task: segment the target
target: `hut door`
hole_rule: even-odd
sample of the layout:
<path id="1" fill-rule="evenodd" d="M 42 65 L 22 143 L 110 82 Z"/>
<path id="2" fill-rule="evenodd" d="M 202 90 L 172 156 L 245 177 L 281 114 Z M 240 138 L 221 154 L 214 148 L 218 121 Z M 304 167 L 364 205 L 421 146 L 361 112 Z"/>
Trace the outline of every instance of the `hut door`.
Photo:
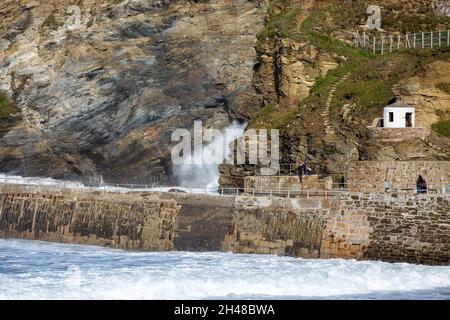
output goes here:
<path id="1" fill-rule="evenodd" d="M 406 113 L 406 118 L 405 116 L 406 122 L 406 127 L 412 127 L 412 113 Z"/>

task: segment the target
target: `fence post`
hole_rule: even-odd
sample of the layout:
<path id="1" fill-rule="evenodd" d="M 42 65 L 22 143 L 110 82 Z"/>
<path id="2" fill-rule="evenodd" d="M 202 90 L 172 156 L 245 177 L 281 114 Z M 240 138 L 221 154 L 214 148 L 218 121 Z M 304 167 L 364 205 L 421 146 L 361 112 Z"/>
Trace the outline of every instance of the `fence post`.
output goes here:
<path id="1" fill-rule="evenodd" d="M 394 36 L 390 35 L 390 52 L 392 52 L 393 46 L 393 37 Z"/>
<path id="2" fill-rule="evenodd" d="M 416 48 L 416 33 L 414 33 L 413 38 L 414 44 L 413 42 L 413 47 Z"/>
<path id="3" fill-rule="evenodd" d="M 383 56 L 384 52 L 384 35 L 381 35 L 381 53 Z"/>
<path id="4" fill-rule="evenodd" d="M 397 38 L 398 42 L 397 45 L 397 49 L 400 49 L 401 35 L 398 35 L 398 40 Z"/>
<path id="5" fill-rule="evenodd" d="M 450 46 L 450 29 L 448 29 L 447 32 L 447 46 Z"/>
<path id="6" fill-rule="evenodd" d="M 424 37 L 425 33 L 423 31 L 422 33 L 422 49 L 426 48 L 425 47 L 425 41 Z"/>
<path id="7" fill-rule="evenodd" d="M 441 45 L 441 30 L 439 30 L 439 39 L 438 44 L 440 48 Z"/>
<path id="8" fill-rule="evenodd" d="M 364 31 L 363 36 L 363 48 L 367 47 L 366 46 L 366 34 Z"/>
<path id="9" fill-rule="evenodd" d="M 433 31 L 431 31 L 430 33 L 431 41 L 430 39 L 431 44 L 431 48 L 433 48 Z"/>

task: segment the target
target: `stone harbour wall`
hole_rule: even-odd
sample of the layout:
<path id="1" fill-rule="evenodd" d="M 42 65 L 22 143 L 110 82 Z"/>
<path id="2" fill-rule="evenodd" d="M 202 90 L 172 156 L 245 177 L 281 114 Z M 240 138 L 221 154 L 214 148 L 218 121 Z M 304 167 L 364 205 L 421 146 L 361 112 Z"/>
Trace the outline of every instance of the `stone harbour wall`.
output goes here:
<path id="1" fill-rule="evenodd" d="M 312 190 L 330 190 L 333 186 L 333 181 L 331 177 L 320 179 L 318 175 L 303 176 L 302 181 L 300 179 L 297 175 L 285 176 L 247 176 L 244 180 L 244 190 L 248 193 L 267 193 L 271 191 L 275 193 L 279 190 L 284 193 L 287 191 Z"/>
<path id="2" fill-rule="evenodd" d="M 393 262 L 408 262 L 435 265 L 450 265 L 450 195 L 369 194 L 347 192 L 331 198 L 292 198 L 266 197 L 248 195 L 232 196 L 198 195 L 194 194 L 137 192 L 127 193 L 85 190 L 61 190 L 51 187 L 14 186 L 0 185 L 0 237 L 96 245 L 129 250 L 156 251 L 180 250 L 187 251 L 229 251 L 237 253 L 275 254 L 307 258 L 334 258 L 369 259 Z"/>
<path id="3" fill-rule="evenodd" d="M 112 195 L 102 192 L 69 191 L 69 190 L 59 191 L 50 187 L 45 190 L 36 190 L 32 188 L 14 187 L 1 187 L 0 198 L 0 238 L 31 239 L 67 243 L 74 243 L 104 246 L 129 250 L 173 250 L 174 231 L 173 226 L 180 208 L 176 201 L 150 197 L 144 198 L 133 194 L 116 194 Z"/>
<path id="4" fill-rule="evenodd" d="M 347 203 L 346 211 L 359 215 L 364 215 L 366 220 L 365 224 L 369 227 L 368 239 L 369 241 L 364 253 L 365 258 L 395 262 L 405 261 L 424 264 L 450 264 L 450 196 L 435 195 L 431 196 L 423 195 L 416 196 L 410 195 L 398 195 L 388 196 L 377 194 L 362 195 L 356 200 L 349 196 L 342 200 Z"/>
<path id="5" fill-rule="evenodd" d="M 270 197 L 262 197 L 242 196 L 237 198 L 234 210 L 234 220 L 232 228 L 225 239 L 223 246 L 224 250 L 242 253 L 255 253 L 285 255 L 309 258 L 320 258 L 320 250 L 322 234 L 325 228 L 327 217 L 331 215 L 332 200 L 306 199 L 293 199 Z"/>
<path id="6" fill-rule="evenodd" d="M 442 193 L 446 191 L 445 186 L 450 185 L 450 161 L 357 161 L 349 164 L 346 169 L 346 179 L 350 190 L 360 192 L 383 192 L 384 183 L 385 179 L 389 181 L 391 185 L 391 191 L 403 191 L 411 193 L 415 192 L 417 177 L 421 174 L 427 182 L 428 187 L 437 193 Z"/>
<path id="7" fill-rule="evenodd" d="M 371 139 L 380 142 L 398 142 L 406 140 L 412 140 L 416 138 L 424 139 L 429 133 L 425 128 L 416 127 L 414 128 L 393 128 L 367 127 L 367 139 Z"/>

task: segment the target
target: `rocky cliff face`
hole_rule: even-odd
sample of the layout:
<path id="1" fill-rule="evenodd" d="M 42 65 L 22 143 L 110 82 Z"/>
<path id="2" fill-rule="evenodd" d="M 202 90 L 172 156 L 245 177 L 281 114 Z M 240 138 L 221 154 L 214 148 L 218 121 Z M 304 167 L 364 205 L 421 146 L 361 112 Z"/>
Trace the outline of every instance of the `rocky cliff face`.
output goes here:
<path id="1" fill-rule="evenodd" d="M 247 119 L 251 128 L 280 128 L 282 163 L 291 164 L 306 159 L 317 174 L 341 176 L 346 162 L 356 160 L 449 159 L 450 139 L 430 129 L 435 122 L 449 120 L 450 80 L 447 75 L 450 52 L 448 48 L 371 56 L 348 46 L 356 29 L 363 30 L 367 19 L 366 11 L 369 3 L 382 6 L 384 32 L 393 34 L 407 32 L 450 28 L 450 19 L 436 16 L 428 0 L 344 0 L 340 1 L 248 0 L 169 1 L 145 0 L 22 1 L 6 0 L 0 4 L 0 11 L 5 18 L 0 23 L 0 94 L 6 93 L 21 113 L 0 120 L 0 170 L 28 176 L 49 176 L 57 178 L 76 178 L 102 175 L 107 182 L 171 183 L 170 136 L 175 128 L 191 128 L 194 120 L 203 120 L 207 126 L 224 127 L 234 119 Z M 424 140 L 407 140 L 401 143 L 382 143 L 367 141 L 366 129 L 391 100 L 401 100 L 416 107 L 418 125 L 425 127 L 429 136 Z M 242 185 L 242 176 L 255 173 L 255 166 L 221 166 L 221 185 Z M 72 4 L 79 6 L 79 24 L 72 28 L 76 15 Z"/>
<path id="2" fill-rule="evenodd" d="M 441 160 L 450 158 L 450 139 L 431 130 L 432 124 L 449 119 L 448 107 L 449 91 L 445 90 L 450 82 L 446 75 L 449 69 L 448 62 L 450 57 L 448 48 L 407 51 L 374 56 L 352 48 L 353 36 L 356 30 L 364 31 L 367 18 L 366 12 L 369 4 L 379 5 L 382 10 L 383 31 L 365 31 L 379 37 L 381 32 L 387 34 L 402 34 L 413 31 L 436 30 L 447 30 L 450 25 L 450 19 L 436 16 L 430 2 L 424 1 L 356 0 L 334 1 L 302 1 L 281 0 L 271 2 L 268 21 L 258 36 L 258 52 L 259 62 L 255 71 L 254 83 L 261 100 L 261 108 L 252 114 L 252 119 L 249 125 L 254 128 L 275 128 L 280 130 L 282 164 L 298 163 L 306 159 L 315 172 L 324 175 L 334 175 L 335 181 L 341 179 L 347 163 L 356 160 Z M 366 127 L 383 114 L 383 108 L 393 101 L 402 101 L 415 107 L 417 112 L 417 126 L 426 127 L 426 139 L 407 138 L 400 142 L 368 141 Z M 221 182 L 225 185 L 242 185 L 241 177 L 256 172 L 253 166 L 221 166 Z"/>
<path id="3" fill-rule="evenodd" d="M 108 182 L 168 183 L 171 178 L 170 157 L 170 135 L 175 128 L 191 128 L 194 120 L 203 120 L 206 125 L 221 128 L 235 118 L 246 118 L 246 108 L 256 102 L 252 85 L 253 67 L 256 61 L 255 45 L 257 32 L 263 25 L 263 10 L 257 1 L 238 0 L 184 1 L 132 0 L 71 1 L 67 0 L 37 1 L 5 0 L 0 5 L 2 20 L 0 24 L 0 90 L 8 95 L 22 112 L 7 119 L 1 119 L 0 144 L 0 170 L 27 176 L 49 176 L 57 178 L 75 178 L 102 175 Z M 78 20 L 77 11 L 71 5 L 78 5 L 80 9 Z"/>

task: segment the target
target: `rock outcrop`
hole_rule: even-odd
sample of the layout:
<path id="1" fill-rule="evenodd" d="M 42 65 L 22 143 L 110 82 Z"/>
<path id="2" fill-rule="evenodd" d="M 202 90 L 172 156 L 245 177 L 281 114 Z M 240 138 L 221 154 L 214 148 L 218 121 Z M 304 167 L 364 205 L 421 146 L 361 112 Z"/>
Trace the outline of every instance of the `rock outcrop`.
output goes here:
<path id="1" fill-rule="evenodd" d="M 0 121 L 0 171 L 27 176 L 46 176 L 69 179 L 103 176 L 106 182 L 159 183 L 174 183 L 170 158 L 171 134 L 175 128 L 192 128 L 194 120 L 202 120 L 205 125 L 221 129 L 235 119 L 248 120 L 251 128 L 280 128 L 282 164 L 298 163 L 306 159 L 316 174 L 342 176 L 345 163 L 356 160 L 448 159 L 449 140 L 430 129 L 433 123 L 449 119 L 449 93 L 441 89 L 448 86 L 448 49 L 393 53 L 386 58 L 372 57 L 350 47 L 353 32 L 366 26 L 368 0 L 323 1 L 261 0 L 129 0 L 71 1 L 5 0 L 0 5 L 3 18 L 0 22 L 0 94 L 7 94 L 21 113 Z M 393 97 L 417 107 L 417 124 L 426 128 L 428 137 L 397 143 L 368 141 L 365 130 Z M 383 32 L 391 34 L 448 28 L 450 22 L 441 17 L 437 18 L 429 2 L 424 0 L 377 0 L 383 11 Z M 221 184 L 225 186 L 243 186 L 243 176 L 255 174 L 256 167 L 245 166 L 221 166 Z"/>
<path id="2" fill-rule="evenodd" d="M 167 183 L 171 180 L 170 137 L 175 128 L 192 128 L 194 120 L 203 120 L 205 125 L 220 128 L 226 126 L 233 119 L 244 119 L 247 106 L 255 102 L 252 78 L 256 55 L 254 47 L 257 32 L 262 26 L 262 9 L 257 1 L 238 0 L 184 1 L 132 0 L 71 1 L 67 0 L 37 1 L 4 0 L 0 5 L 2 20 L 0 24 L 0 89 L 10 97 L 21 111 L 20 120 L 1 125 L 5 128 L 0 133 L 0 170 L 27 176 L 45 176 L 74 179 L 89 176 L 102 176 L 108 182 Z"/>

